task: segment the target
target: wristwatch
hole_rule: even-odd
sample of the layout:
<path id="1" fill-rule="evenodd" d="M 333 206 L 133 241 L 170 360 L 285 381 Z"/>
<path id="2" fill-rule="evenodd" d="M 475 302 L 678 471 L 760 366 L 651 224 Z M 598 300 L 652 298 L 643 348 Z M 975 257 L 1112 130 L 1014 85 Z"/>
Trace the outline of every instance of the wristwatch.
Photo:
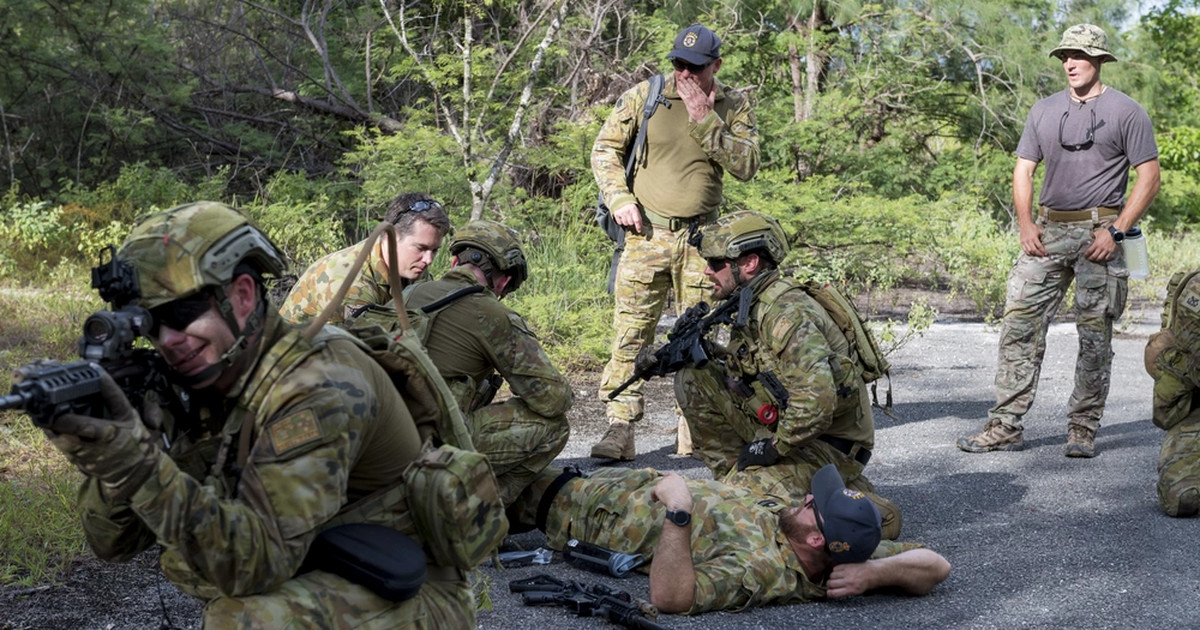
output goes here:
<path id="1" fill-rule="evenodd" d="M 690 513 L 684 510 L 668 510 L 666 513 L 666 520 L 680 527 L 684 527 L 690 524 L 691 518 Z"/>
<path id="2" fill-rule="evenodd" d="M 1125 237 L 1125 233 L 1111 225 L 1107 228 L 1115 243 L 1121 243 Z"/>

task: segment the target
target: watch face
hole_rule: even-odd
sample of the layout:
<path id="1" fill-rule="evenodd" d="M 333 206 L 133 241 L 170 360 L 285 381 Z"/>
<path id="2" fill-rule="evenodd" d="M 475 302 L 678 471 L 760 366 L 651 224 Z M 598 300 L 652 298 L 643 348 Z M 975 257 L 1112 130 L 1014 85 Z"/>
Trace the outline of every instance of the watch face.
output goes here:
<path id="1" fill-rule="evenodd" d="M 1114 241 L 1119 243 L 1123 241 L 1125 234 L 1121 231 L 1111 226 L 1110 225 L 1108 229 Z"/>
<path id="2" fill-rule="evenodd" d="M 672 511 L 667 511 L 666 515 L 667 519 L 676 525 L 682 527 L 688 525 L 691 519 L 690 513 L 682 510 L 676 510 Z"/>

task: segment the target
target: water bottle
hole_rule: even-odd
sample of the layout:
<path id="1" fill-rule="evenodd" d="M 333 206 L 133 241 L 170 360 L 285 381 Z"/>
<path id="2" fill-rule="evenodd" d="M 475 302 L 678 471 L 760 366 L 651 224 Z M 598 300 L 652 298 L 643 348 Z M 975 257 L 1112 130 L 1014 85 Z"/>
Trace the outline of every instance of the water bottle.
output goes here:
<path id="1" fill-rule="evenodd" d="M 1127 268 L 1131 279 L 1143 279 L 1148 277 L 1150 270 L 1146 240 L 1140 228 L 1132 227 L 1125 233 L 1125 237 L 1122 243 Z"/>

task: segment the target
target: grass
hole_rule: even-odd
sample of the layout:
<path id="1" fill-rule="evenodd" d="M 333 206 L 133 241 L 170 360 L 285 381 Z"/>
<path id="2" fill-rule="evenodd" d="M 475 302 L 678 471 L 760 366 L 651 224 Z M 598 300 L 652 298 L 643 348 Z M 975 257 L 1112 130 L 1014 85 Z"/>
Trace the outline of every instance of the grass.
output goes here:
<path id="1" fill-rule="evenodd" d="M 0 413 L 0 586 L 29 586 L 55 582 L 75 559 L 87 551 L 75 506 L 75 495 L 81 476 L 33 425 L 24 413 L 11 411 Z M 36 358 L 75 359 L 77 343 L 83 320 L 101 305 L 98 299 L 84 291 L 89 283 L 67 268 L 46 276 L 47 287 L 36 289 L 8 285 L 0 287 L 0 371 L 10 375 L 13 369 Z"/>

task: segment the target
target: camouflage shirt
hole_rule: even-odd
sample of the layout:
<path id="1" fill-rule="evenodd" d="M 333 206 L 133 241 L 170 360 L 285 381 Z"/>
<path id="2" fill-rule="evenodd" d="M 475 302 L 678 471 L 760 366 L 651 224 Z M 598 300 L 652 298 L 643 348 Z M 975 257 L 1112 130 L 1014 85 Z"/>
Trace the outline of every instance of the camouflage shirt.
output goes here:
<path id="1" fill-rule="evenodd" d="M 206 600 L 222 595 L 236 597 L 272 591 L 296 574 L 318 529 L 353 501 L 400 484 L 405 467 L 420 453 L 418 428 L 387 373 L 344 333 L 328 326 L 312 343 L 271 314 L 253 364 L 227 396 L 204 401 L 197 395 L 195 417 L 167 428 L 173 444 L 153 476 L 125 504 L 108 504 L 91 480 L 82 489 L 79 504 L 88 541 L 101 559 L 127 559 L 156 541 L 164 547 L 161 561 L 165 575 L 183 591 Z M 254 427 L 244 468 L 238 470 L 238 436 L 245 421 Z M 398 517 L 382 512 L 368 515 L 367 521 L 393 524 Z"/>
<path id="2" fill-rule="evenodd" d="M 455 382 L 468 382 L 473 387 L 496 372 L 507 381 L 514 397 L 522 399 L 531 411 L 546 418 L 562 417 L 574 402 L 571 386 L 555 367 L 522 317 L 506 306 L 490 290 L 465 296 L 438 312 L 426 339 L 428 353 L 444 379 L 456 390 Z M 479 285 L 472 271 L 463 268 L 450 269 L 441 279 L 416 285 L 407 296 L 407 308 L 418 309 L 461 289 Z"/>
<path id="3" fill-rule="evenodd" d="M 284 319 L 292 323 L 301 323 L 315 318 L 329 303 L 341 287 L 365 241 L 326 255 L 310 265 L 290 291 L 279 311 Z M 391 299 L 387 268 L 377 242 L 346 295 L 341 309 L 334 311 L 327 323 L 339 323 L 345 320 L 348 311 L 368 304 L 383 304 Z"/>
<path id="4" fill-rule="evenodd" d="M 687 485 L 693 496 L 691 547 L 696 581 L 693 605 L 688 614 L 717 610 L 739 611 L 754 606 L 810 601 L 825 597 L 824 579 L 807 575 L 779 526 L 779 514 L 789 506 L 716 481 L 687 479 Z M 665 506 L 650 499 L 652 490 L 663 473 L 652 470 L 603 469 L 566 483 L 554 500 L 546 525 L 549 544 L 559 548 L 571 537 L 623 552 L 645 554 L 647 563 L 642 570 L 648 571 L 665 518 Z M 920 544 L 883 541 L 871 557 L 880 558 L 919 548 Z"/>
<path id="5" fill-rule="evenodd" d="M 1200 412 L 1200 273 L 1191 276 L 1180 289 L 1174 304 L 1168 304 L 1164 317 L 1164 328 L 1170 332 L 1172 343 L 1161 351 L 1155 362 L 1158 374 L 1155 380 L 1153 404 L 1153 422 L 1162 429 L 1169 429 L 1193 413 Z M 1184 281 L 1183 275 L 1172 279 L 1174 285 Z"/>
<path id="6" fill-rule="evenodd" d="M 770 400 L 779 403 L 755 375 L 773 373 L 788 394 L 787 404 L 774 426 L 776 448 L 782 456 L 822 435 L 844 438 L 872 449 L 874 444 L 873 417 L 862 409 L 860 396 L 865 388 L 845 337 L 823 308 L 797 284 L 774 271 L 750 281 L 755 297 L 746 328 L 732 330 L 726 364 L 731 373 L 742 378 L 755 391 L 752 401 Z M 758 404 L 745 410 L 752 418 L 757 416 Z"/>
<path id="7" fill-rule="evenodd" d="M 687 218 L 718 210 L 722 199 L 722 177 L 725 169 L 744 182 L 753 177 L 760 165 L 757 126 L 750 99 L 716 81 L 714 109 L 699 123 L 690 120 L 686 107 L 676 92 L 674 74 L 665 75 L 663 95 L 671 107 L 659 106 L 650 120 L 643 155 L 639 155 L 633 191 L 626 184 L 624 160 L 626 149 L 636 137 L 649 91 L 649 81 L 643 81 L 623 94 L 606 120 L 594 143 L 591 159 L 593 173 L 606 204 L 614 210 L 633 202 L 661 216 Z"/>

